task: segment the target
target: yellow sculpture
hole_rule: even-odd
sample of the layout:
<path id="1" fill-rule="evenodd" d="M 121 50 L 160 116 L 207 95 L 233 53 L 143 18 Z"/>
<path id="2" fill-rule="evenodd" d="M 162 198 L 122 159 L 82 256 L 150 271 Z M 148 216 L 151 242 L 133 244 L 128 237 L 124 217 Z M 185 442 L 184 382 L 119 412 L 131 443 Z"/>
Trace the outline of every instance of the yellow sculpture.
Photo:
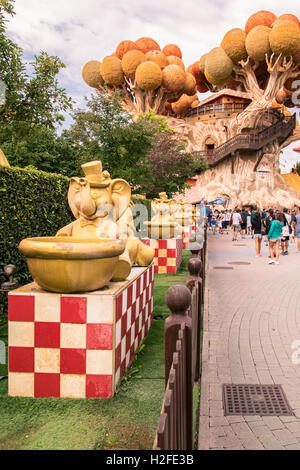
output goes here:
<path id="1" fill-rule="evenodd" d="M 176 237 L 180 235 L 184 232 L 184 228 L 179 225 L 175 220 L 175 216 L 177 209 L 177 205 L 176 201 L 168 198 L 167 193 L 163 192 L 159 194 L 159 198 L 154 199 L 152 205 L 152 210 L 155 214 L 152 218 L 151 222 L 145 222 L 145 224 L 148 228 L 148 234 L 149 238 L 156 239 L 168 239 Z"/>
<path id="2" fill-rule="evenodd" d="M 0 165 L 10 167 L 10 165 L 5 155 L 1 149 L 0 150 Z"/>
<path id="3" fill-rule="evenodd" d="M 20 250 L 26 255 L 29 268 L 36 281 L 45 289 L 66 292 L 74 292 L 80 290 L 94 290 L 104 286 L 109 280 L 122 281 L 126 279 L 130 273 L 133 264 L 147 266 L 152 263 L 154 256 L 154 249 L 150 248 L 134 237 L 135 231 L 131 209 L 131 190 L 129 185 L 125 180 L 119 179 L 111 180 L 109 173 L 102 170 L 102 164 L 99 160 L 82 165 L 85 178 L 72 178 L 70 184 L 68 195 L 69 206 L 77 220 L 60 230 L 55 237 L 23 240 L 20 245 Z M 66 265 L 66 260 L 70 260 L 76 258 L 94 260 L 96 257 L 99 261 L 99 273 L 94 272 L 95 263 L 86 263 L 86 267 L 81 263 L 79 279 L 87 279 L 84 283 L 84 289 L 79 289 L 78 284 L 71 290 L 71 279 L 75 274 L 71 267 L 72 263 L 67 266 L 63 266 L 59 275 L 61 279 L 61 287 L 53 287 L 53 280 L 58 272 L 55 265 Z M 56 261 L 51 266 L 52 273 L 52 287 L 41 279 L 41 273 L 36 273 L 41 268 L 44 277 L 50 268 L 49 257 Z M 100 261 L 107 257 L 109 261 L 103 272 Z M 60 263 L 62 253 L 64 253 L 64 263 Z M 41 264 L 41 257 L 48 261 Z M 69 278 L 66 284 L 63 278 Z M 89 289 L 89 284 L 94 286 Z M 95 279 L 96 275 L 100 279 Z"/>

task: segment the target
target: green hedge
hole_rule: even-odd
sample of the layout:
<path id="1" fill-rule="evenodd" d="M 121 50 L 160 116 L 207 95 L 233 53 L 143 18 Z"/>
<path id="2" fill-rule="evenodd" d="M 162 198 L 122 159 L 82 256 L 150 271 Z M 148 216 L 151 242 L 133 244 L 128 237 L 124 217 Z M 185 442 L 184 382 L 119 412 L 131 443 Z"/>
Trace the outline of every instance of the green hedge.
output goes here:
<path id="1" fill-rule="evenodd" d="M 71 222 L 74 218 L 68 206 L 67 197 L 69 179 L 63 176 L 34 170 L 29 170 L 0 166 L 0 284 L 6 280 L 3 274 L 3 267 L 8 264 L 17 265 L 18 271 L 15 276 L 21 286 L 32 281 L 24 256 L 18 251 L 18 245 L 24 238 L 40 236 L 52 236 L 56 234 L 57 230 Z M 5 313 L 7 306 L 7 294 L 0 291 L 0 314 Z"/>

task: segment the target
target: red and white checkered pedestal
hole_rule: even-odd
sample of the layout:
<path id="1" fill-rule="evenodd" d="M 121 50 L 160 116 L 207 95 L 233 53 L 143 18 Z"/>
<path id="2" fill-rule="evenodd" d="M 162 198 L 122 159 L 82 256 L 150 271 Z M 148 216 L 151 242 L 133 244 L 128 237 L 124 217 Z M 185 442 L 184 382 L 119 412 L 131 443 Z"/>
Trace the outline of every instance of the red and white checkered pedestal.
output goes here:
<path id="1" fill-rule="evenodd" d="M 196 229 L 196 224 L 191 225 L 193 226 L 186 227 L 183 235 L 183 247 L 186 248 L 187 248 L 190 242 L 194 237 L 195 239 Z"/>
<path id="2" fill-rule="evenodd" d="M 183 240 L 184 239 L 181 237 L 170 239 L 165 240 L 145 239 L 141 240 L 145 243 L 155 249 L 154 270 L 155 274 L 160 274 L 171 273 L 176 274 L 181 265 L 182 261 L 183 249 Z"/>
<path id="3" fill-rule="evenodd" d="M 124 374 L 142 340 L 146 337 L 153 320 L 153 300 L 154 264 L 147 268 L 133 268 L 127 281 L 110 283 L 106 288 L 90 293 L 70 295 L 50 293 L 42 290 L 37 284 L 33 283 L 18 289 L 9 294 L 9 396 L 38 397 L 84 398 L 109 398 L 113 396 L 118 381 Z"/>

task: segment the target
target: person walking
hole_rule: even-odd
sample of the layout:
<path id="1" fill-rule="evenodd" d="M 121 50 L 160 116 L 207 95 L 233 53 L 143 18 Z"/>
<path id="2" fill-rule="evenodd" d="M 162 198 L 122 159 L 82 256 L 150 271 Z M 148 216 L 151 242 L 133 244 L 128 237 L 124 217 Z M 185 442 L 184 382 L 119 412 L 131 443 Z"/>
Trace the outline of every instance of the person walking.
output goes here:
<path id="1" fill-rule="evenodd" d="M 271 225 L 272 220 L 276 219 L 275 218 L 273 209 L 270 209 L 268 212 L 267 216 L 264 223 L 265 227 L 265 235 L 267 242 L 266 244 L 268 245 L 268 235 Z M 271 258 L 270 252 L 269 254 L 269 258 Z"/>
<path id="2" fill-rule="evenodd" d="M 248 214 L 244 208 L 243 208 L 241 212 L 241 216 L 242 220 L 241 225 L 241 233 L 242 239 L 245 239 L 246 232 L 247 226 L 247 216 Z"/>
<path id="3" fill-rule="evenodd" d="M 300 253 L 300 214 L 299 207 L 297 207 L 294 218 L 293 222 L 295 233 L 297 240 L 298 249 L 298 253 Z"/>
<path id="4" fill-rule="evenodd" d="M 282 230 L 281 246 L 282 250 L 282 255 L 288 255 L 288 251 L 290 236 L 292 233 L 292 228 L 291 224 L 292 220 L 292 216 L 288 213 L 288 209 L 284 207 L 283 211 L 284 221 L 284 226 Z"/>
<path id="5" fill-rule="evenodd" d="M 255 240 L 256 258 L 257 258 L 261 256 L 261 252 L 262 232 L 262 222 L 261 215 L 259 211 L 255 211 L 252 218 L 252 227 L 254 242 Z"/>
<path id="6" fill-rule="evenodd" d="M 225 216 L 226 232 L 228 236 L 229 232 L 229 231 L 231 223 L 231 211 L 227 210 Z"/>
<path id="7" fill-rule="evenodd" d="M 271 259 L 269 260 L 269 264 L 274 264 L 279 265 L 279 249 L 282 233 L 282 229 L 284 226 L 284 217 L 283 213 L 278 212 L 276 216 L 275 220 L 272 220 L 269 232 L 268 233 L 268 238 L 269 242 L 270 252 Z M 274 258 L 274 254 L 275 256 L 275 261 Z"/>
<path id="8" fill-rule="evenodd" d="M 242 219 L 240 213 L 240 212 L 237 208 L 233 213 L 232 218 L 233 236 L 232 242 L 233 241 L 237 241 L 237 235 L 241 228 L 240 224 L 242 223 Z"/>

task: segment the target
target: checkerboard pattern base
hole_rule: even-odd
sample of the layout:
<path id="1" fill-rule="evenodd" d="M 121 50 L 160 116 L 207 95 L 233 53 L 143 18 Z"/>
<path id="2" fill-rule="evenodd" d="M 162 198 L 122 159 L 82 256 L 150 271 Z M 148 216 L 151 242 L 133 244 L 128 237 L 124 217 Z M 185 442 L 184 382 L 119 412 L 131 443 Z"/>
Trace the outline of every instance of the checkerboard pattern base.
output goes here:
<path id="1" fill-rule="evenodd" d="M 183 238 L 181 237 L 165 240 L 147 239 L 143 239 L 144 243 L 154 248 L 155 249 L 154 268 L 154 274 L 164 274 L 169 273 L 176 274 L 180 267 L 182 262 L 183 250 Z"/>
<path id="2" fill-rule="evenodd" d="M 191 225 L 193 226 L 186 227 L 183 235 L 183 247 L 186 248 L 187 248 L 190 242 L 190 241 L 194 239 L 196 234 L 196 224 Z"/>
<path id="3" fill-rule="evenodd" d="M 104 290 L 89 293 L 70 295 L 50 293 L 42 290 L 37 284 L 33 283 L 11 292 L 9 297 L 9 395 L 27 397 L 96 398 L 109 398 L 113 397 L 118 381 L 124 374 L 141 342 L 147 335 L 153 320 L 153 300 L 154 264 L 147 268 L 133 268 L 127 281 L 110 283 Z"/>

